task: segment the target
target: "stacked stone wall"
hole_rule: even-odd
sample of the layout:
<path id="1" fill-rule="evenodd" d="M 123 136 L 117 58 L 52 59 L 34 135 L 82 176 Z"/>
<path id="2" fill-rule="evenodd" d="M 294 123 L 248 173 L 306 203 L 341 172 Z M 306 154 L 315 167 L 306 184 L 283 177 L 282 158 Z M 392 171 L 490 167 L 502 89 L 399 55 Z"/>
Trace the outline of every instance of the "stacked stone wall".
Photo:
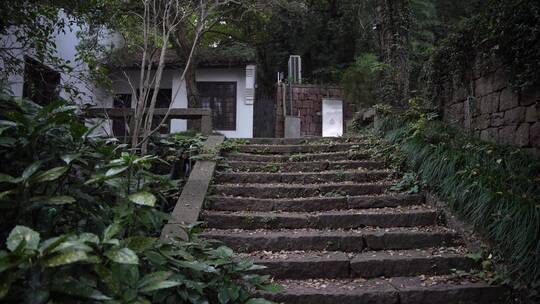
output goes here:
<path id="1" fill-rule="evenodd" d="M 292 85 L 291 90 L 286 86 L 286 102 L 290 104 L 289 94 L 292 94 L 292 115 L 300 117 L 301 123 L 301 136 L 322 136 L 322 99 L 343 99 L 343 88 L 336 86 L 304 85 Z M 279 85 L 276 97 L 276 137 L 284 137 L 283 90 L 285 86 Z M 354 114 L 354 105 L 343 101 L 344 122 L 352 118 Z"/>
<path id="2" fill-rule="evenodd" d="M 510 145 L 529 150 L 535 155 L 540 156 L 540 87 L 533 87 L 520 92 L 516 91 L 510 86 L 507 75 L 503 67 L 482 75 L 478 75 L 466 85 L 448 84 L 442 95 L 443 116 L 446 121 L 465 130 L 471 134 L 484 140 L 504 145 Z"/>

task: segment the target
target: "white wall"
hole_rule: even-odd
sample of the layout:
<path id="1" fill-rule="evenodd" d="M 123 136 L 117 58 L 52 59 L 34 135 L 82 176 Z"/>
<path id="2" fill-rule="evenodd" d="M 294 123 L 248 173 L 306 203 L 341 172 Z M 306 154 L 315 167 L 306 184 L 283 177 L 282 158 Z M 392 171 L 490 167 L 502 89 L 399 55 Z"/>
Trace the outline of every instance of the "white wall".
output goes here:
<path id="1" fill-rule="evenodd" d="M 246 104 L 245 90 L 246 86 L 246 72 L 244 68 L 238 67 L 239 68 L 215 69 L 198 69 L 196 72 L 196 81 L 221 82 L 236 82 L 237 87 L 236 126 L 235 131 L 214 130 L 221 133 L 230 138 L 253 138 L 253 104 Z M 175 108 L 187 108 L 188 105 L 185 81 L 181 81 L 181 70 L 164 70 L 161 86 L 159 87 L 167 89 L 172 89 L 172 97 L 173 101 L 172 106 Z M 115 94 L 131 94 L 132 90 L 125 76 L 118 75 L 113 78 L 113 89 Z M 187 124 L 186 120 L 178 119 L 171 120 L 171 132 L 181 132 L 187 130 Z M 138 85 L 139 71 L 131 71 L 127 73 L 133 86 Z M 101 100 L 100 104 L 105 107 L 112 107 L 112 96 L 106 98 Z M 134 107 L 134 101 L 131 106 Z"/>
<path id="2" fill-rule="evenodd" d="M 187 92 L 186 89 L 185 81 L 181 81 L 181 77 L 182 71 L 177 69 L 173 76 L 172 85 L 173 102 L 172 107 L 177 108 L 188 108 Z M 179 119 L 171 119 L 171 133 L 186 131 L 187 129 L 187 120 Z"/>
<path id="3" fill-rule="evenodd" d="M 230 69 L 198 69 L 196 75 L 197 81 L 232 82 L 237 82 L 237 96 L 236 119 L 236 131 L 229 131 L 215 130 L 230 138 L 253 138 L 253 105 L 245 103 L 246 73 L 245 68 L 232 68 Z"/>

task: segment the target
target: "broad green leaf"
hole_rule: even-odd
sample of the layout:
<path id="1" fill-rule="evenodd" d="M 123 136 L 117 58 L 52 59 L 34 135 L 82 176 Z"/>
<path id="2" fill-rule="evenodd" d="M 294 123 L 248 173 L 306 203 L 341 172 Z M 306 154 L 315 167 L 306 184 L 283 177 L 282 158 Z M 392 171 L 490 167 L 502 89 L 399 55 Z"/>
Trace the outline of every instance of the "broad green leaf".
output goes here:
<path id="1" fill-rule="evenodd" d="M 152 161 L 158 158 L 155 156 L 150 155 L 146 155 L 146 156 L 141 157 L 134 160 L 133 163 L 134 164 L 143 164 L 149 161 Z"/>
<path id="2" fill-rule="evenodd" d="M 179 247 L 174 247 L 169 250 L 165 249 L 161 249 L 160 252 L 164 255 L 168 256 L 169 257 L 180 257 L 184 260 L 191 261 L 195 260 L 195 259 L 192 254 L 191 254 L 185 250 L 181 249 L 177 248 Z"/>
<path id="3" fill-rule="evenodd" d="M 92 247 L 89 246 L 82 242 L 78 240 L 69 240 L 61 243 L 52 250 L 52 252 L 58 252 L 77 251 L 91 252 L 93 251 Z"/>
<path id="4" fill-rule="evenodd" d="M 172 274 L 172 272 L 166 271 L 158 271 L 146 275 L 138 282 L 137 286 L 138 288 L 142 288 L 148 285 L 167 280 Z"/>
<path id="5" fill-rule="evenodd" d="M 187 279 L 184 278 L 186 277 L 178 277 L 177 280 L 182 281 L 187 288 L 192 289 L 196 291 L 201 295 L 205 294 L 204 293 L 204 289 L 209 286 L 214 284 L 210 282 L 207 284 L 203 282 L 198 281 L 194 281 Z"/>
<path id="6" fill-rule="evenodd" d="M 135 236 L 124 240 L 124 245 L 129 248 L 138 253 L 146 250 L 152 248 L 155 243 L 157 240 L 156 238 L 139 236 Z"/>
<path id="7" fill-rule="evenodd" d="M 233 256 L 234 254 L 233 250 L 225 246 L 221 246 L 219 247 L 213 251 L 214 255 L 215 255 L 222 258 L 228 258 Z"/>
<path id="8" fill-rule="evenodd" d="M 267 268 L 266 266 L 262 265 L 255 265 L 257 264 L 253 265 L 249 268 L 248 269 L 249 271 L 262 270 Z"/>
<path id="9" fill-rule="evenodd" d="M 65 241 L 67 237 L 66 235 L 62 235 L 62 236 L 50 238 L 40 243 L 39 250 L 40 254 L 46 254 L 57 248 L 59 245 Z"/>
<path id="10" fill-rule="evenodd" d="M 144 256 L 153 264 L 158 265 L 164 265 L 167 263 L 167 259 L 162 255 L 157 252 L 152 250 L 149 250 L 144 252 Z"/>
<path id="11" fill-rule="evenodd" d="M 140 276 L 139 269 L 139 265 L 127 264 L 113 263 L 111 267 L 111 277 L 112 281 L 119 285 L 124 287 L 122 289 L 126 290 L 125 286 L 128 285 L 131 289 L 135 290 L 139 281 Z"/>
<path id="12" fill-rule="evenodd" d="M 58 196 L 52 197 L 42 196 L 38 196 L 40 197 L 35 197 L 31 198 L 31 202 L 36 202 L 42 205 L 60 205 L 71 204 L 77 201 L 76 200 L 76 199 L 70 196 Z"/>
<path id="13" fill-rule="evenodd" d="M 139 260 L 137 255 L 135 252 L 128 248 L 113 248 L 105 253 L 105 256 L 112 260 L 113 261 L 122 264 L 138 264 Z"/>
<path id="14" fill-rule="evenodd" d="M 65 163 L 69 165 L 72 162 L 80 157 L 82 155 L 79 153 L 75 153 L 77 154 L 67 154 L 62 156 L 61 158 Z"/>
<path id="15" fill-rule="evenodd" d="M 105 229 L 103 236 L 103 240 L 105 241 L 109 240 L 115 236 L 120 232 L 122 227 L 121 227 L 120 223 L 116 222 L 114 222 Z"/>
<path id="16" fill-rule="evenodd" d="M 19 125 L 16 122 L 7 120 L 0 120 L 0 127 L 11 127 Z"/>
<path id="17" fill-rule="evenodd" d="M 109 169 L 105 174 L 106 177 L 110 177 L 121 173 L 125 171 L 130 167 L 128 166 L 121 166 L 117 167 L 114 167 Z"/>
<path id="18" fill-rule="evenodd" d="M 10 233 L 7 240 L 7 248 L 11 251 L 17 250 L 16 249 L 24 240 L 25 244 L 25 248 L 30 249 L 37 250 L 39 244 L 40 238 L 39 233 L 27 227 L 23 226 L 16 226 Z"/>
<path id="19" fill-rule="evenodd" d="M 174 287 L 181 285 L 182 285 L 182 283 L 174 281 L 163 281 L 161 282 L 148 285 L 145 287 L 140 289 L 140 291 L 146 293 L 151 292 L 157 290 L 169 288 Z"/>
<path id="20" fill-rule="evenodd" d="M 0 137 L 0 146 L 7 147 L 13 147 L 16 143 L 16 139 L 12 138 L 13 137 L 7 137 L 4 136 Z"/>
<path id="21" fill-rule="evenodd" d="M 111 298 L 105 295 L 98 290 L 94 289 L 94 288 L 72 278 L 60 278 L 53 283 L 52 290 L 56 292 L 80 297 L 87 298 L 99 301 L 104 301 L 111 300 Z"/>
<path id="22" fill-rule="evenodd" d="M 247 274 L 246 274 L 242 276 L 242 279 L 252 285 L 258 286 L 266 284 L 266 283 L 272 278 L 268 275 Z"/>
<path id="23" fill-rule="evenodd" d="M 180 267 L 189 269 L 201 272 L 213 273 L 217 271 L 216 268 L 203 262 L 197 261 L 180 261 L 176 260 L 172 262 Z"/>
<path id="24" fill-rule="evenodd" d="M 228 288 L 230 298 L 233 303 L 238 299 L 240 295 L 240 291 L 241 287 L 239 285 L 235 284 L 232 286 Z"/>
<path id="25" fill-rule="evenodd" d="M 115 246 L 119 246 L 120 245 L 120 241 L 118 239 L 114 238 L 111 239 L 102 241 L 104 242 L 103 243 L 103 244 L 107 244 Z"/>
<path id="26" fill-rule="evenodd" d="M 1 136 L 4 132 L 5 131 L 9 129 L 11 127 L 0 127 L 0 134 Z"/>
<path id="27" fill-rule="evenodd" d="M 274 284 L 271 284 L 259 286 L 260 289 L 265 291 L 273 293 L 277 293 L 282 291 L 284 290 L 284 286 L 283 285 L 272 283 Z"/>
<path id="28" fill-rule="evenodd" d="M 84 251 L 68 251 L 56 255 L 46 260 L 44 264 L 48 267 L 53 267 L 60 266 L 86 260 L 88 259 L 88 254 Z"/>
<path id="29" fill-rule="evenodd" d="M 229 302 L 230 298 L 229 293 L 226 287 L 221 287 L 219 290 L 218 295 L 218 299 L 220 303 L 221 304 L 225 304 Z"/>
<path id="30" fill-rule="evenodd" d="M 7 197 L 7 196 L 16 192 L 17 192 L 14 188 L 13 190 L 3 191 L 5 192 L 0 192 L 0 200 L 2 200 Z"/>
<path id="31" fill-rule="evenodd" d="M 125 179 L 121 177 L 117 177 L 113 178 L 110 178 L 105 180 L 105 183 L 109 186 L 113 188 L 122 189 L 124 189 L 126 184 L 126 179 Z"/>
<path id="32" fill-rule="evenodd" d="M 148 192 L 138 192 L 132 194 L 128 196 L 128 199 L 132 202 L 139 205 L 149 206 L 154 207 L 157 200 L 156 197 L 152 194 Z"/>
<path id="33" fill-rule="evenodd" d="M 481 262 L 483 260 L 483 256 L 482 252 L 478 252 L 476 253 L 472 253 L 467 255 L 467 257 L 471 258 L 472 259 L 476 262 Z"/>
<path id="34" fill-rule="evenodd" d="M 176 286 L 181 285 L 181 283 L 175 281 L 167 280 L 173 273 L 164 271 L 159 271 L 147 275 L 140 280 L 137 287 L 139 289 L 143 292 L 149 292 L 154 291 L 160 289 L 168 288 Z"/>
<path id="35" fill-rule="evenodd" d="M 99 237 L 96 235 L 92 233 L 81 233 L 78 238 L 80 242 L 87 243 L 99 244 Z"/>
<path id="36" fill-rule="evenodd" d="M 35 182 L 41 182 L 52 181 L 57 179 L 68 171 L 68 167 L 64 166 L 61 167 L 57 167 L 46 171 L 42 173 L 41 173 L 35 177 Z"/>
<path id="37" fill-rule="evenodd" d="M 22 180 L 25 181 L 35 173 L 40 167 L 42 163 L 41 161 L 36 161 L 27 167 L 23 172 L 22 176 Z"/>
<path id="38" fill-rule="evenodd" d="M 6 174 L 0 173 L 0 183 L 16 183 L 16 179 L 15 178 L 11 176 Z"/>
<path id="39" fill-rule="evenodd" d="M 254 266 L 252 265 L 254 264 L 252 260 L 246 259 L 242 259 L 237 262 L 238 269 L 239 267 L 242 270 L 247 270 Z"/>

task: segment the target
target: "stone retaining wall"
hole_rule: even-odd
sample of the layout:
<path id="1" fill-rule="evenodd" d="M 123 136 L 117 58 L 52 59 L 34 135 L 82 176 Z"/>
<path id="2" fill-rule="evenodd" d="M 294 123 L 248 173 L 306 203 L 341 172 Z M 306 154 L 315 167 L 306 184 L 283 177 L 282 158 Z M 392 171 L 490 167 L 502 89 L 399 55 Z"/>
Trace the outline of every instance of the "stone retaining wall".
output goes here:
<path id="1" fill-rule="evenodd" d="M 328 98 L 342 99 L 343 93 L 343 88 L 336 86 L 308 85 L 301 85 L 297 84 L 292 86 L 293 104 L 292 114 L 301 118 L 301 136 L 322 136 L 322 100 Z M 276 98 L 276 137 L 284 137 L 283 92 L 284 87 L 278 84 Z M 354 113 L 354 106 L 343 100 L 344 108 L 344 129 L 345 127 L 345 122 L 353 117 Z M 289 91 L 288 86 L 286 90 L 287 96 L 287 104 L 289 101 Z"/>
<path id="2" fill-rule="evenodd" d="M 471 134 L 484 140 L 504 145 L 510 145 L 526 149 L 535 155 L 540 156 L 540 87 L 535 87 L 522 92 L 515 92 L 509 84 L 507 74 L 501 66 L 495 70 L 482 76 L 478 75 L 469 84 L 469 90 L 462 85 L 447 85 L 442 95 L 443 116 L 446 121 L 467 131 Z"/>

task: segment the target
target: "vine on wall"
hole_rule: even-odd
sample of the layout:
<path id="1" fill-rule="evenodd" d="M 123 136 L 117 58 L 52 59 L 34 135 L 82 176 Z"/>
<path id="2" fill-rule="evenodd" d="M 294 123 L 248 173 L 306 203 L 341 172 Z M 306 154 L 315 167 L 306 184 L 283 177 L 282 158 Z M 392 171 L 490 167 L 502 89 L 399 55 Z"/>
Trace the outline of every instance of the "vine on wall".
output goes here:
<path id="1" fill-rule="evenodd" d="M 454 82 L 465 85 L 473 78 L 473 65 L 481 75 L 493 71 L 499 63 L 508 73 L 510 85 L 517 91 L 527 89 L 540 83 L 540 19 L 540 2 L 533 0 L 488 0 L 479 14 L 467 19 L 460 23 L 435 51 L 431 57 L 427 75 L 426 87 L 428 96 L 435 98 L 440 96 L 445 84 Z"/>

